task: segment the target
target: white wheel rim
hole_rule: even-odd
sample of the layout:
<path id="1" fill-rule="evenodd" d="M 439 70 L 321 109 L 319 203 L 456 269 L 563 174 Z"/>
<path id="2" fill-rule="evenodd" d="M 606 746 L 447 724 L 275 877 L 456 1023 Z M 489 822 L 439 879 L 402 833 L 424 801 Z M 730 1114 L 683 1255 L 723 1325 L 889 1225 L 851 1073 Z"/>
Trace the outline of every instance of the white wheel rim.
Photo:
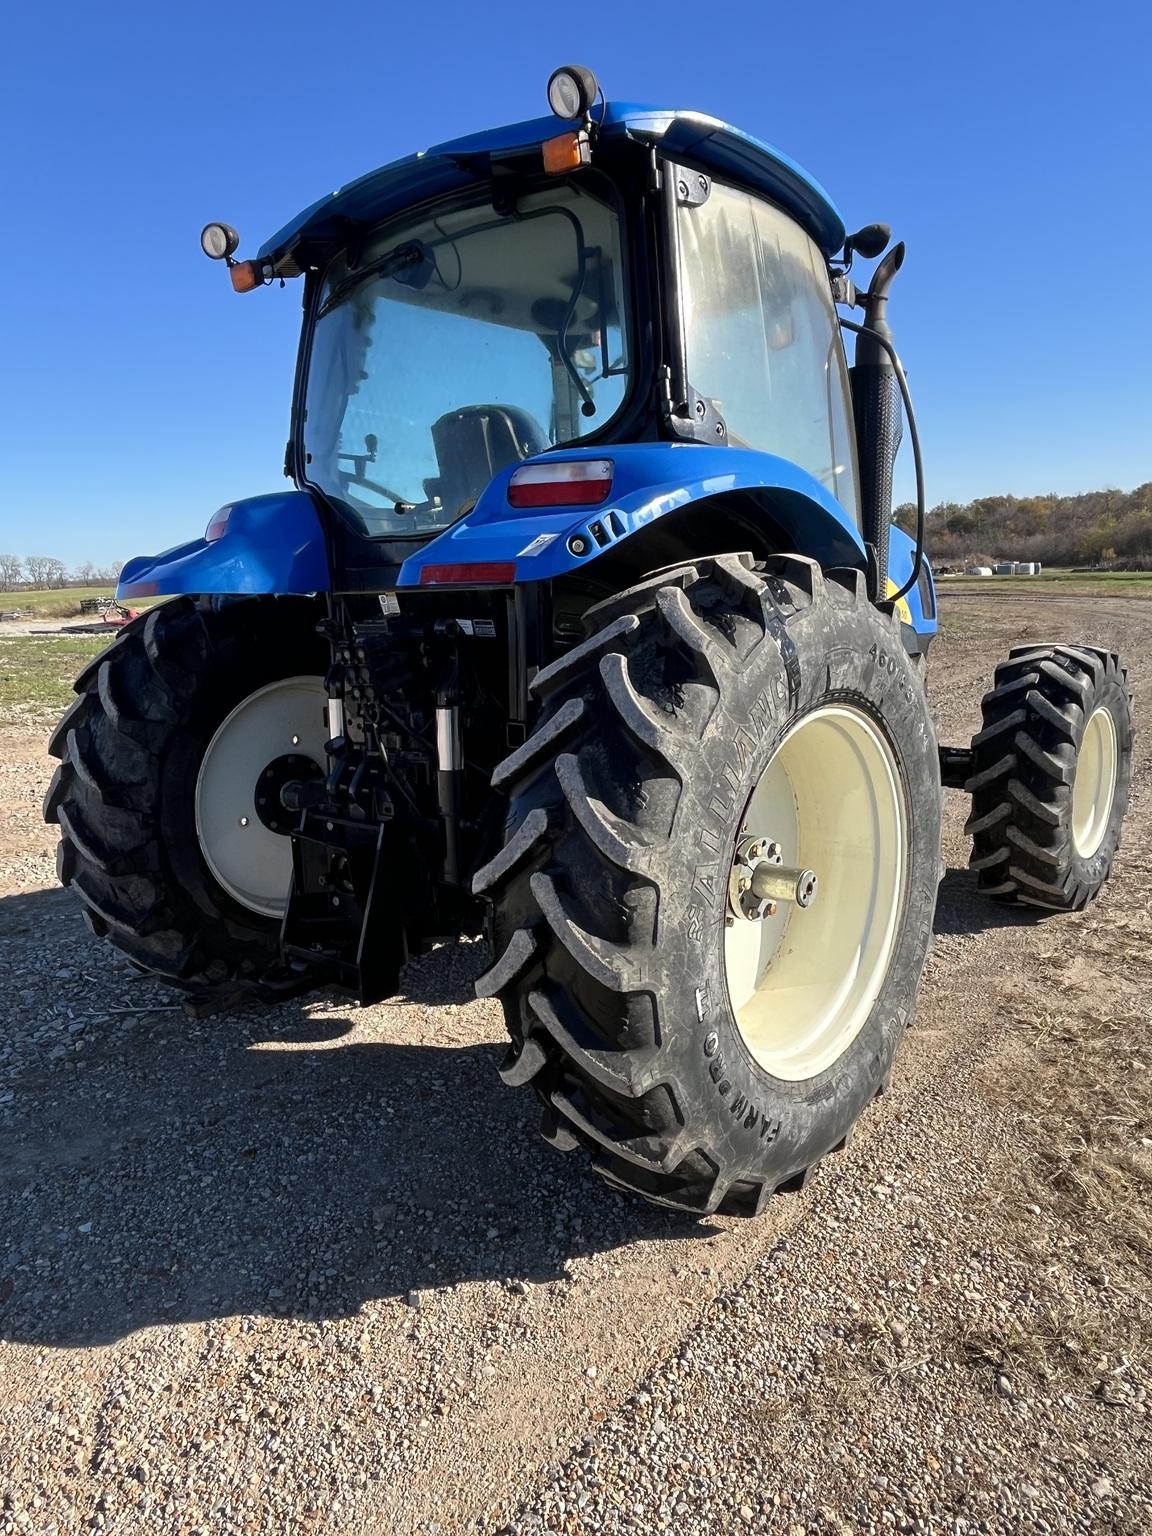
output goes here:
<path id="1" fill-rule="evenodd" d="M 326 694 L 321 678 L 297 675 L 265 686 L 242 700 L 221 723 L 208 745 L 198 773 L 195 790 L 195 824 L 201 851 L 214 877 L 231 896 L 248 909 L 271 918 L 281 917 L 286 907 L 292 868 L 290 837 L 271 830 L 262 821 L 256 804 L 257 782 L 264 769 L 281 756 L 296 753 L 325 768 Z"/>
<path id="2" fill-rule="evenodd" d="M 784 738 L 751 795 L 744 820 L 749 834 L 777 842 L 785 865 L 812 868 L 819 879 L 818 897 L 808 909 L 781 900 L 775 914 L 756 922 L 736 917 L 725 930 L 725 966 L 730 1002 L 744 1042 L 759 1066 L 777 1078 L 795 1082 L 812 1078 L 833 1064 L 859 1034 L 877 1001 L 895 949 L 906 888 L 908 811 L 896 758 L 881 729 L 859 710 L 831 705 L 804 717 Z"/>
<path id="3" fill-rule="evenodd" d="M 1077 758 L 1072 790 L 1072 820 L 1073 840 L 1076 851 L 1082 858 L 1091 857 L 1100 848 L 1109 824 L 1116 788 L 1118 757 L 1116 727 L 1110 711 L 1102 707 L 1095 710 L 1087 722 Z"/>

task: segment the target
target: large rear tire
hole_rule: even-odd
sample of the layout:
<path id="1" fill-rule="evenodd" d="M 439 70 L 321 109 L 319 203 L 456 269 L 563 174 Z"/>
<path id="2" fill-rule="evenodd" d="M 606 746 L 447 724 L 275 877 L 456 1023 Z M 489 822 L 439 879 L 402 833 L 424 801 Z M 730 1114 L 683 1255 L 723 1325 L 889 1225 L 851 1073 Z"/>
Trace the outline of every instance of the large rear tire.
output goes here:
<path id="1" fill-rule="evenodd" d="M 978 890 L 1000 902 L 1057 911 L 1079 910 L 1096 897 L 1109 875 L 1119 844 L 1131 776 L 1132 724 L 1125 672 L 1116 654 L 1094 647 L 1058 645 L 1018 646 L 996 670 L 993 689 L 982 699 L 983 727 L 972 741 L 971 811 L 966 830 L 974 837 L 969 866 L 977 872 Z"/>
<path id="2" fill-rule="evenodd" d="M 323 679 L 328 647 L 314 632 L 319 613 L 307 599 L 266 598 L 198 600 L 182 597 L 153 609 L 124 628 L 112 645 L 88 665 L 75 684 L 78 698 L 55 731 L 49 751 L 61 760 L 45 801 L 45 818 L 61 827 L 57 873 L 82 901 L 88 925 L 142 967 L 183 988 L 227 995 L 272 995 L 289 980 L 278 966 L 279 917 L 291 871 L 286 817 L 278 821 L 270 800 L 258 809 L 258 776 L 266 761 L 298 755 L 323 765 Z M 225 812 L 220 795 L 232 777 L 236 801 Z M 282 702 L 285 728 L 268 721 Z"/>
<path id="3" fill-rule="evenodd" d="M 530 1083 L 544 1102 L 543 1135 L 559 1148 L 585 1147 L 607 1182 L 666 1205 L 698 1213 L 754 1214 L 774 1191 L 798 1188 L 818 1159 L 843 1145 L 859 1115 L 888 1082 L 897 1046 L 911 1018 L 931 932 L 939 868 L 941 794 L 935 738 L 922 687 L 902 646 L 898 624 L 871 606 L 858 572 L 822 573 L 815 563 L 789 555 L 753 568 L 750 556 L 722 556 L 659 575 L 592 611 L 599 632 L 539 674 L 532 686 L 544 709 L 534 736 L 499 767 L 493 780 L 510 798 L 505 847 L 473 883 L 490 900 L 494 964 L 477 989 L 502 998 L 512 1043 L 502 1074 L 510 1084 Z M 820 894 L 809 910 L 785 901 L 753 923 L 735 913 L 734 859 L 751 834 L 775 841 L 784 864 L 816 869 Z"/>

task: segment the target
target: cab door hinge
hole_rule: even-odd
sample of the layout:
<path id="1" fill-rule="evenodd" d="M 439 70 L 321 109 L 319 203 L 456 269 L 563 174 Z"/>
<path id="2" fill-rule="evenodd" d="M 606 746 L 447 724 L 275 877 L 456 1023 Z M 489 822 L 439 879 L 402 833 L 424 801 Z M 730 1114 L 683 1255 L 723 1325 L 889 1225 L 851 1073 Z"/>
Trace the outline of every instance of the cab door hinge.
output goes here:
<path id="1" fill-rule="evenodd" d="M 692 207 L 700 206 L 708 200 L 711 190 L 711 179 L 706 175 L 681 166 L 669 164 L 668 171 L 675 178 L 676 200 L 678 205 Z"/>

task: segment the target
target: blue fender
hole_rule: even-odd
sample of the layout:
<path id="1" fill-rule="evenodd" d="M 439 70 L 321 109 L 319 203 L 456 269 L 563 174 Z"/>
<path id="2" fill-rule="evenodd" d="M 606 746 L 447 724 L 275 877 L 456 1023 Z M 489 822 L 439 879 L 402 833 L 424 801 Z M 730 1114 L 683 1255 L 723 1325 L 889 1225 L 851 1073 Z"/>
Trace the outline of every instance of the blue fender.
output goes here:
<path id="1" fill-rule="evenodd" d="M 554 451 L 526 463 L 588 459 L 612 460 L 614 468 L 611 495 L 600 507 L 513 509 L 506 493 L 515 466 L 497 473 L 470 514 L 404 561 L 397 584 L 401 589 L 421 585 L 425 567 L 445 564 L 514 562 L 516 582 L 551 580 L 586 564 L 661 517 L 695 502 L 735 492 L 762 493 L 773 520 L 787 533 L 788 546 L 828 566 L 864 566 L 867 558 L 854 518 L 814 477 L 789 460 L 752 450 L 687 443 L 656 442 Z M 568 541 L 583 534 L 587 554 L 573 556 Z M 703 545 L 707 543 L 706 525 L 701 530 Z"/>
<path id="2" fill-rule="evenodd" d="M 929 562 L 925 557 L 918 580 L 901 601 L 907 604 L 908 612 L 900 614 L 920 636 L 934 635 L 938 629 L 936 590 Z M 889 565 L 889 593 L 895 592 L 904 585 L 912 571 L 915 553 L 915 540 L 894 524 L 890 530 Z"/>
<path id="3" fill-rule="evenodd" d="M 238 501 L 220 509 L 207 528 L 212 535 L 179 545 L 155 556 L 138 556 L 124 565 L 117 590 L 118 599 L 193 594 L 305 594 L 330 590 L 331 578 L 321 522 L 312 497 L 304 491 L 286 491 Z"/>

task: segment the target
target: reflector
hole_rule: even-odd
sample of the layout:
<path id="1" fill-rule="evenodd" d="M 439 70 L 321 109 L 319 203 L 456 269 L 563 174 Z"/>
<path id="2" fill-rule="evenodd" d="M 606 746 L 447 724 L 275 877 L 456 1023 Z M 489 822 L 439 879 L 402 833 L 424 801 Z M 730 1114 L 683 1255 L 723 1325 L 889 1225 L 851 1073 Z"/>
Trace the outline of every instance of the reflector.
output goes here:
<path id="1" fill-rule="evenodd" d="M 516 566 L 514 561 L 500 562 L 481 562 L 450 564 L 430 564 L 421 568 L 420 585 L 441 584 L 494 585 L 510 584 L 515 580 Z"/>

